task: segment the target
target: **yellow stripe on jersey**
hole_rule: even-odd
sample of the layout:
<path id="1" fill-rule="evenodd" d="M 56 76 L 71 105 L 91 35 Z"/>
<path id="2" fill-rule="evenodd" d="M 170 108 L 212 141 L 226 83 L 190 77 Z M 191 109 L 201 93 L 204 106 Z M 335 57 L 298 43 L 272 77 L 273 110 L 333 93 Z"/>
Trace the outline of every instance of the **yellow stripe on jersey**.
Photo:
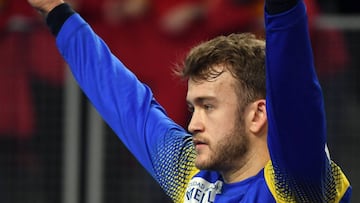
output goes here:
<path id="1" fill-rule="evenodd" d="M 181 188 L 181 192 L 180 192 L 178 197 L 175 201 L 175 203 L 182 203 L 184 202 L 185 194 L 187 186 L 190 181 L 194 176 L 194 175 L 198 173 L 199 171 L 198 169 L 194 168 L 190 173 L 188 177 L 187 176 L 186 181 L 184 187 Z"/>
<path id="2" fill-rule="evenodd" d="M 349 187 L 350 185 L 349 181 L 339 167 L 335 163 L 331 161 L 331 164 L 327 172 L 326 177 L 324 181 L 324 194 L 319 196 L 319 193 L 307 194 L 300 190 L 305 189 L 295 185 L 291 185 L 292 181 L 286 179 L 286 174 L 282 174 L 275 172 L 274 167 L 271 161 L 265 166 L 264 173 L 265 179 L 269 189 L 276 201 L 276 202 L 281 203 L 309 202 L 328 202 L 326 203 L 335 202 L 339 202 Z"/>
<path id="3" fill-rule="evenodd" d="M 168 136 L 162 141 L 165 143 L 160 143 L 159 148 L 156 159 L 154 163 L 154 168 L 156 172 L 156 178 L 168 196 L 175 202 L 183 202 L 187 186 L 194 175 L 199 172 L 194 163 L 196 156 L 195 150 L 192 141 L 191 136 L 187 137 L 172 135 L 174 136 Z"/>

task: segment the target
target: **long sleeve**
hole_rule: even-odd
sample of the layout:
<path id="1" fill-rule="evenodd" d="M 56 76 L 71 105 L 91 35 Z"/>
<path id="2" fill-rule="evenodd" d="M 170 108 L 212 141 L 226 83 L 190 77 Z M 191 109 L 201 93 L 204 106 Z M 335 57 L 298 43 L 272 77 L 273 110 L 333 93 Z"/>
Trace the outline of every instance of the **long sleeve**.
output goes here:
<path id="1" fill-rule="evenodd" d="M 165 191 L 175 202 L 183 198 L 186 184 L 196 171 L 194 164 L 195 153 L 190 135 L 185 130 L 170 119 L 160 104 L 156 101 L 150 88 L 139 80 L 118 58 L 114 56 L 101 38 L 97 36 L 85 20 L 76 13 L 72 12 L 63 4 L 50 13 L 47 20 L 50 28 L 57 37 L 56 41 L 58 49 L 68 64 L 78 84 L 105 121 L 129 150 L 144 167 L 156 180 Z"/>
<path id="2" fill-rule="evenodd" d="M 301 0 L 287 10 L 277 13 L 279 9 L 275 9 L 268 4 L 267 10 L 272 9 L 276 14 L 266 13 L 265 17 L 267 42 L 266 49 L 267 106 L 269 126 L 268 143 L 272 164 L 274 174 L 267 176 L 274 176 L 274 186 L 273 191 L 274 195 L 283 201 L 316 202 L 331 202 L 342 197 L 349 187 L 349 183 L 341 171 L 328 157 L 325 151 L 326 141 L 326 128 L 323 95 L 316 75 L 310 41 L 305 6 Z M 287 5 L 294 1 L 287 1 Z M 277 191 L 282 187 L 284 191 Z"/>

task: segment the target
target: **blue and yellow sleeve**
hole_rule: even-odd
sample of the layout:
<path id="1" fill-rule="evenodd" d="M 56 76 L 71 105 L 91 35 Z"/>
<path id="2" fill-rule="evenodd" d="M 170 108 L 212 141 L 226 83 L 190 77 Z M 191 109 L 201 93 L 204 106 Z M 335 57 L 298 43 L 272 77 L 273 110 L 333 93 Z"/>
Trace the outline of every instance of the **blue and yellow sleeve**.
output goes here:
<path id="1" fill-rule="evenodd" d="M 190 180 L 199 170 L 195 167 L 194 162 L 196 154 L 192 143 L 192 139 L 190 136 L 186 137 L 180 134 L 176 135 L 175 135 L 164 137 L 166 138 L 160 141 L 158 150 L 156 154 L 154 165 L 155 171 L 155 177 L 169 197 L 175 202 L 179 203 L 184 201 L 185 191 Z"/>
<path id="2" fill-rule="evenodd" d="M 189 181 L 198 171 L 194 166 L 195 152 L 191 136 L 182 128 L 173 122 L 166 114 L 165 110 L 158 104 L 149 88 L 138 80 L 111 52 L 107 46 L 93 31 L 87 23 L 66 4 L 62 4 L 49 13 L 47 21 L 52 33 L 57 36 L 57 44 L 60 52 L 66 60 L 79 85 L 103 118 L 124 144 L 144 167 L 155 179 L 174 202 L 183 202 L 186 188 Z"/>
<path id="3" fill-rule="evenodd" d="M 264 170 L 264 174 L 266 182 L 276 202 L 283 203 L 310 202 L 324 202 L 329 203 L 350 202 L 351 190 L 350 184 L 348 180 L 342 171 L 339 166 L 338 166 L 332 161 L 326 173 L 327 174 L 324 179 L 323 188 L 323 192 L 321 196 L 317 191 L 315 188 L 314 193 L 309 193 L 307 194 L 303 193 L 303 189 L 300 187 L 307 187 L 311 185 L 305 183 L 301 185 L 294 178 L 285 174 L 278 173 L 280 172 L 274 169 L 274 167 L 270 161 L 266 166 Z"/>
<path id="4" fill-rule="evenodd" d="M 329 159 L 325 151 L 326 141 L 326 127 L 323 96 L 320 85 L 315 72 L 314 62 L 309 35 L 305 4 L 301 1 L 269 0 L 276 3 L 288 2 L 283 4 L 287 9 L 280 8 L 281 12 L 265 13 L 266 37 L 266 69 L 267 109 L 269 126 L 268 133 L 268 143 L 271 160 L 266 166 L 264 171 L 267 185 L 275 199 L 279 202 L 347 202 L 351 193 L 351 185 L 339 167 Z M 294 6 L 289 7 L 289 3 Z"/>

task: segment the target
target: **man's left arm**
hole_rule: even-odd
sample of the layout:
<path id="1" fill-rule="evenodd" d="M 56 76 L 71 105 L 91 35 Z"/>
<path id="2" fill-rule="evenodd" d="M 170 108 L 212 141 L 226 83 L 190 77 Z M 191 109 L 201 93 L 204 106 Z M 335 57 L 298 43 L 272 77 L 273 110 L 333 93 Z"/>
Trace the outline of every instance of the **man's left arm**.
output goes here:
<path id="1" fill-rule="evenodd" d="M 303 2 L 294 0 L 267 0 L 267 11 L 265 15 L 267 45 L 266 49 L 267 107 L 269 126 L 268 144 L 272 162 L 271 171 L 275 172 L 267 177 L 273 176 L 274 185 L 271 191 L 284 201 L 317 202 L 327 202 L 338 201 L 349 187 L 348 181 L 339 168 L 330 161 L 325 151 L 326 141 L 326 128 L 323 95 L 316 75 L 308 28 L 306 10 Z"/>

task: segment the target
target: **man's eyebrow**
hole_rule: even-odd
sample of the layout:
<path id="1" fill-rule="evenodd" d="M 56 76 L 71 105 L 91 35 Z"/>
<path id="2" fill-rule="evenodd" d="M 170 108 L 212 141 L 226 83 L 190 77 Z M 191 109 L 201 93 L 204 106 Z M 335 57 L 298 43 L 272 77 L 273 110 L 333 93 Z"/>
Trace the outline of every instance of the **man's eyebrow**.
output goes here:
<path id="1" fill-rule="evenodd" d="M 189 105 L 196 104 L 200 104 L 206 101 L 215 101 L 216 99 L 215 97 L 211 96 L 200 96 L 202 97 L 197 97 L 192 101 L 191 101 L 187 99 L 186 102 Z"/>

